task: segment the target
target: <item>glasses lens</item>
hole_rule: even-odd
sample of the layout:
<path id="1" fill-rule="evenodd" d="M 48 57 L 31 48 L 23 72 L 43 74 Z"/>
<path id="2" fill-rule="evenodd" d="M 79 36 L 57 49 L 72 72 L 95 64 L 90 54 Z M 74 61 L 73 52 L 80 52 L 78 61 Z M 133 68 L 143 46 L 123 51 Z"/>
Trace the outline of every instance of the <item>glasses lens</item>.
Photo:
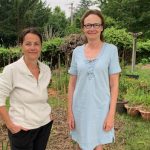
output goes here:
<path id="1" fill-rule="evenodd" d="M 83 26 L 87 29 L 89 29 L 93 27 L 93 28 L 97 29 L 102 25 L 98 23 L 94 23 L 96 24 L 86 24 Z"/>
<path id="2" fill-rule="evenodd" d="M 87 29 L 90 29 L 92 26 L 92 24 L 86 24 L 83 26 Z"/>
<path id="3" fill-rule="evenodd" d="M 92 25 L 94 26 L 93 27 L 97 29 L 101 26 L 101 24 L 96 23 Z"/>

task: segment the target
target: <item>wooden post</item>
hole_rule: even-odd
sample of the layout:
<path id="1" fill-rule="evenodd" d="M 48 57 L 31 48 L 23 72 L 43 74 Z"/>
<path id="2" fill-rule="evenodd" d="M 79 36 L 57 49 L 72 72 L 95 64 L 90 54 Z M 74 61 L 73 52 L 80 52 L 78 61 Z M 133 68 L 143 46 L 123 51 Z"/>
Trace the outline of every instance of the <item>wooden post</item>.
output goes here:
<path id="1" fill-rule="evenodd" d="M 137 39 L 134 35 L 133 38 L 133 46 L 132 55 L 132 59 L 131 72 L 133 72 L 135 67 L 136 59 L 136 41 Z"/>
<path id="2" fill-rule="evenodd" d="M 132 72 L 133 72 L 135 68 L 136 60 L 136 56 L 137 42 L 137 37 L 140 35 L 142 35 L 142 32 L 136 33 L 132 33 L 134 32 L 130 33 L 133 37 L 133 44 L 132 57 L 131 71 Z"/>

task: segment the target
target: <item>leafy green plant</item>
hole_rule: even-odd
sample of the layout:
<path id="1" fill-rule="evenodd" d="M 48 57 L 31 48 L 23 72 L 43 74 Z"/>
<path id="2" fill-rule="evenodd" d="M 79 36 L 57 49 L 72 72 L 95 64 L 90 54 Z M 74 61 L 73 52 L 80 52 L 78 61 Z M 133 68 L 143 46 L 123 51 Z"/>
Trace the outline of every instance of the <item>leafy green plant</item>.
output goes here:
<path id="1" fill-rule="evenodd" d="M 49 40 L 44 42 L 42 48 L 42 50 L 43 52 L 48 51 L 52 53 L 52 54 L 57 53 L 55 52 L 59 50 L 59 46 L 63 43 L 63 39 L 58 37 L 57 38 L 49 39 Z"/>
<path id="2" fill-rule="evenodd" d="M 140 62 L 140 63 L 144 64 L 148 64 L 150 61 L 150 57 L 146 58 L 142 58 Z"/>
<path id="3" fill-rule="evenodd" d="M 121 74 L 120 80 L 119 83 L 119 99 L 125 99 L 126 97 L 125 96 L 127 93 L 129 88 L 132 88 L 130 89 L 134 88 L 134 86 L 138 85 L 138 80 L 132 78 L 128 78 L 125 74 Z"/>
<path id="4" fill-rule="evenodd" d="M 123 100 L 124 98 L 125 93 L 126 95 L 127 89 L 127 85 L 125 81 L 125 77 L 121 74 L 120 78 L 119 87 L 119 91 L 118 100 Z"/>
<path id="5" fill-rule="evenodd" d="M 143 52 L 146 51 L 150 52 L 150 40 L 146 40 L 148 41 L 139 41 L 137 44 L 137 48 L 139 52 Z"/>
<path id="6" fill-rule="evenodd" d="M 107 28 L 104 33 L 104 38 L 105 36 L 106 41 L 114 44 L 118 46 L 119 50 L 127 49 L 131 49 L 132 47 L 132 38 L 130 34 L 129 36 L 129 32 L 128 34 L 125 29 L 119 29 L 112 27 L 111 28 Z"/>
<path id="7" fill-rule="evenodd" d="M 0 47 L 0 59 L 1 57 L 0 62 L 0 67 L 3 67 L 8 64 L 12 62 L 13 62 L 19 58 L 20 58 L 21 54 L 20 48 L 18 47 L 11 47 L 8 49 L 9 48 Z"/>
<path id="8" fill-rule="evenodd" d="M 64 93 L 65 95 L 67 93 L 68 81 L 69 83 L 68 79 L 69 81 L 68 76 L 68 74 L 65 69 L 61 67 L 61 68 L 58 69 L 52 72 L 52 83 L 51 87 L 59 91 Z"/>
<path id="9" fill-rule="evenodd" d="M 1 143 L 1 149 L 4 150 L 8 150 L 8 147 L 9 141 L 7 141 L 3 140 Z"/>
<path id="10" fill-rule="evenodd" d="M 149 79 L 150 74 L 150 70 L 148 69 L 143 68 L 143 65 L 137 65 L 136 68 L 136 72 L 135 70 L 134 75 L 139 75 L 139 78 L 137 79 L 131 78 L 127 76 L 126 75 L 126 74 L 130 74 L 130 66 L 128 66 L 125 68 L 124 69 L 122 73 L 121 73 L 119 85 L 120 85 L 119 90 L 120 88 L 119 97 L 120 99 L 124 99 L 128 100 L 129 105 L 141 105 L 146 107 L 150 107 L 150 77 Z"/>

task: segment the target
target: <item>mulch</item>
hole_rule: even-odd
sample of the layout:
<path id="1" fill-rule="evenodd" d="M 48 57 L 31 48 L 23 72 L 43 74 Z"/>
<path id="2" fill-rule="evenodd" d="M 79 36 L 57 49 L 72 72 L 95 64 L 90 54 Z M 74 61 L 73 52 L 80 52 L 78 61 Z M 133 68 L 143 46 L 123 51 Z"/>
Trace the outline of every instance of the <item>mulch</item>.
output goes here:
<path id="1" fill-rule="evenodd" d="M 54 110 L 53 111 L 53 116 L 54 120 L 52 129 L 51 133 L 47 146 L 46 150 L 73 150 L 75 146 L 75 145 L 72 141 L 69 135 L 69 133 L 67 121 L 66 116 L 67 116 L 67 112 L 63 107 L 61 108 L 57 108 Z M 3 143 L 3 144 L 7 144 L 8 140 L 7 129 L 4 123 L 0 119 L 0 150 L 2 150 L 2 141 Z M 11 147 L 7 148 L 10 149 L 10 148 Z"/>
<path id="2" fill-rule="evenodd" d="M 46 150 L 76 150 L 76 146 L 75 142 L 72 141 L 69 135 L 69 133 L 67 121 L 67 109 L 66 111 L 64 107 L 54 108 L 53 113 L 54 121 L 51 133 L 47 146 Z M 1 121 L 0 126 L 0 150 L 2 150 L 2 141 L 6 144 L 8 142 L 7 131 L 6 127 Z M 116 137 L 119 135 L 117 134 L 121 134 L 123 127 L 121 122 L 117 120 L 116 121 L 115 127 L 116 133 Z M 110 145 L 108 145 L 104 147 L 104 150 L 114 150 L 114 148 Z M 123 138 L 122 141 L 117 141 L 116 140 L 116 145 L 119 142 L 120 142 L 119 145 L 122 146 L 126 143 L 123 142 L 125 142 Z M 116 150 L 122 150 L 121 146 L 119 149 Z M 7 149 L 10 150 L 10 149 L 11 148 Z"/>
<path id="3" fill-rule="evenodd" d="M 61 106 L 52 109 L 52 115 L 54 119 L 53 125 L 50 137 L 49 138 L 46 150 L 77 150 L 77 146 L 75 142 L 72 141 L 69 135 L 69 131 L 67 121 L 67 110 L 66 106 L 60 105 Z M 2 140 L 5 145 L 8 142 L 7 129 L 3 122 L 2 122 L 0 118 L 0 150 L 2 150 Z M 116 150 L 115 144 L 116 145 L 118 145 L 120 147 L 116 149 L 118 150 L 123 150 L 122 146 L 126 143 L 123 142 L 125 142 L 123 138 L 122 141 L 116 141 L 114 146 L 108 145 L 104 146 L 104 150 Z M 116 133 L 116 139 L 119 134 L 121 134 L 123 128 L 123 124 L 125 123 L 118 121 L 120 120 L 116 119 L 115 127 Z M 50 90 L 49 93 L 50 96 L 56 96 L 57 94 L 54 90 Z M 66 100 L 66 97 L 62 97 L 59 99 L 63 100 Z M 10 147 L 7 149 L 10 150 Z"/>

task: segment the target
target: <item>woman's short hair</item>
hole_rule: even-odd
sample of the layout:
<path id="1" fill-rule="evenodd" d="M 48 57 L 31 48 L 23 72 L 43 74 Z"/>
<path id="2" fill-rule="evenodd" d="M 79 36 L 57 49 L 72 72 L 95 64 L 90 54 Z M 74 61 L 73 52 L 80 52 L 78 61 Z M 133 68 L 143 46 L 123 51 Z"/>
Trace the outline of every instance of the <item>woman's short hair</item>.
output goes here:
<path id="1" fill-rule="evenodd" d="M 37 35 L 40 39 L 42 45 L 42 36 L 38 30 L 38 29 L 34 27 L 31 27 L 27 28 L 23 29 L 23 30 L 20 35 L 19 39 L 19 43 L 22 44 L 23 44 L 24 39 L 27 34 L 30 33 Z"/>

